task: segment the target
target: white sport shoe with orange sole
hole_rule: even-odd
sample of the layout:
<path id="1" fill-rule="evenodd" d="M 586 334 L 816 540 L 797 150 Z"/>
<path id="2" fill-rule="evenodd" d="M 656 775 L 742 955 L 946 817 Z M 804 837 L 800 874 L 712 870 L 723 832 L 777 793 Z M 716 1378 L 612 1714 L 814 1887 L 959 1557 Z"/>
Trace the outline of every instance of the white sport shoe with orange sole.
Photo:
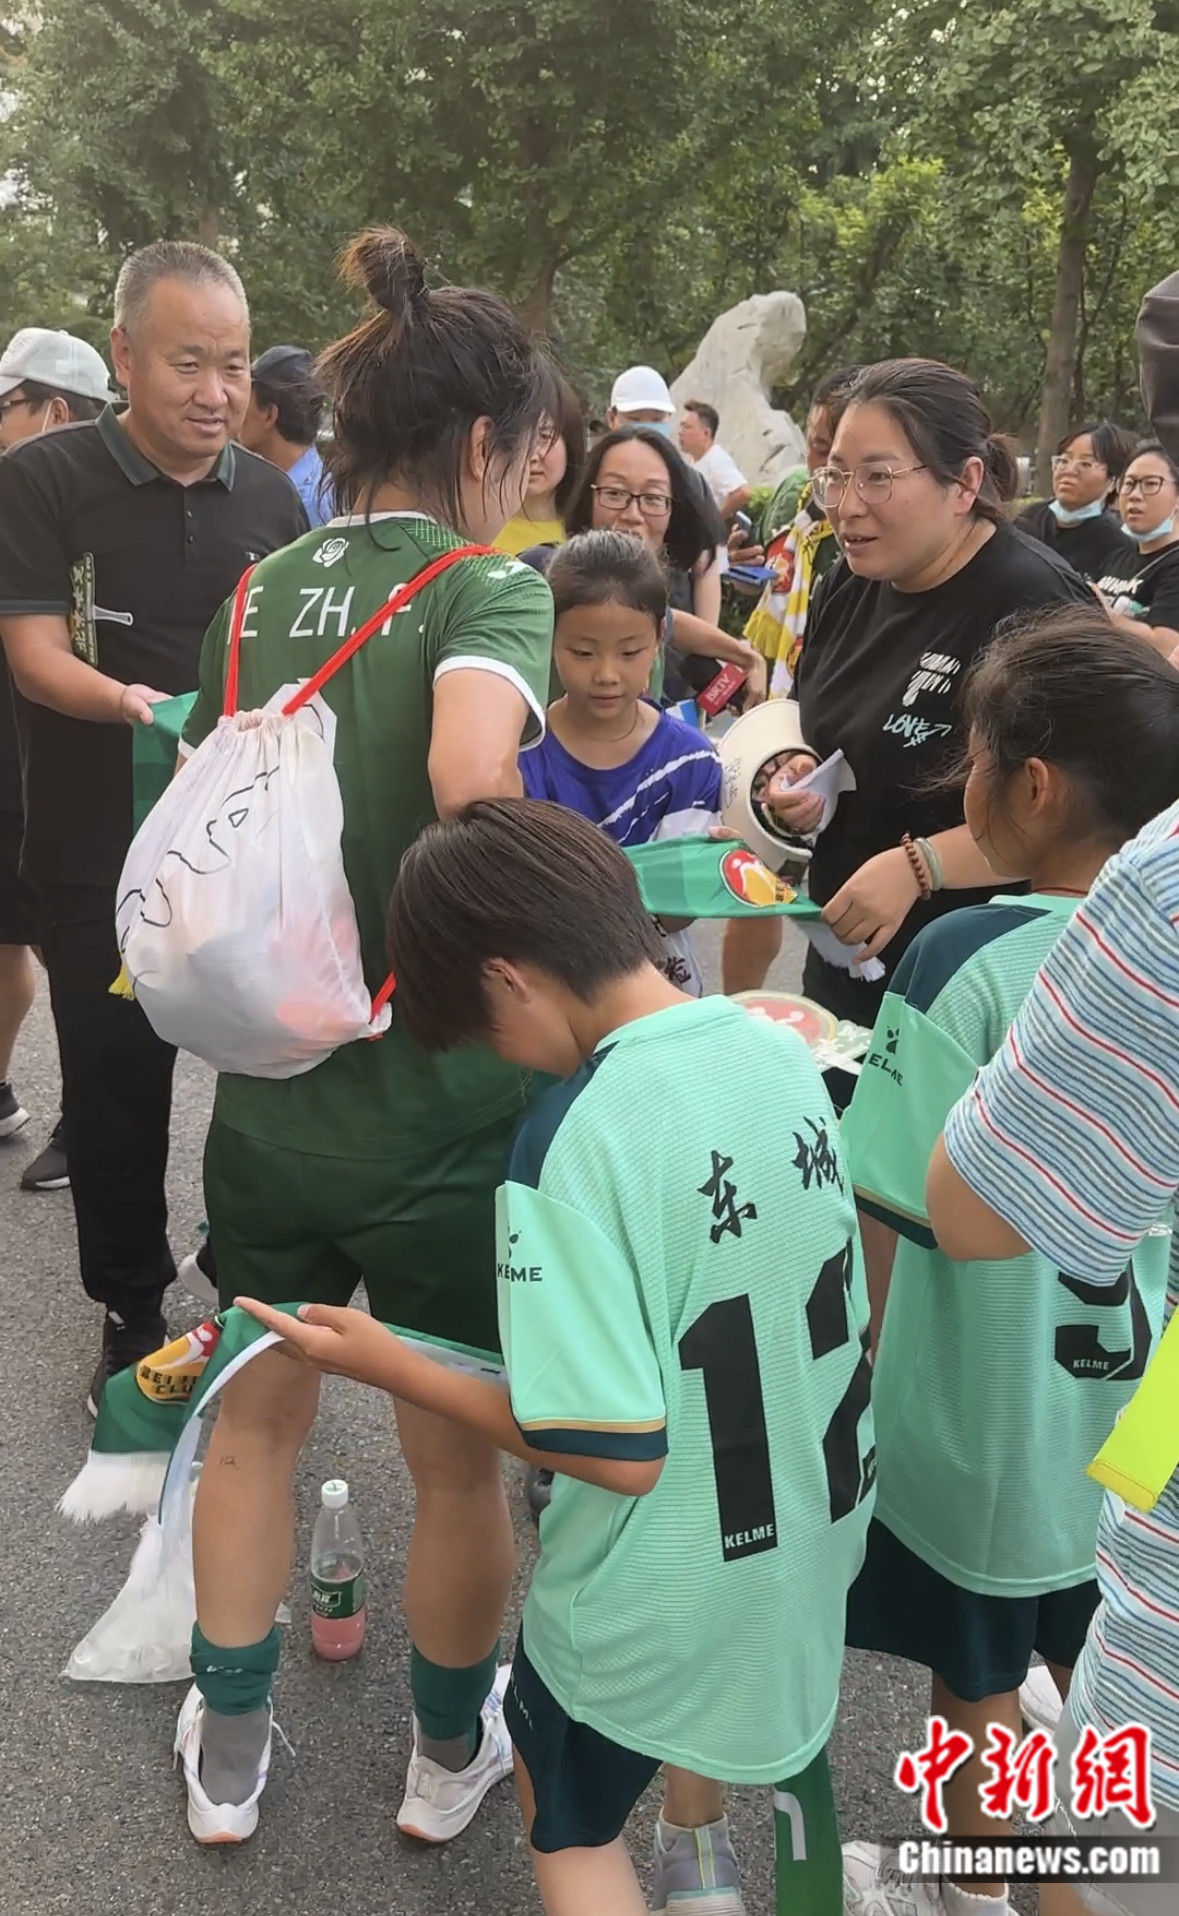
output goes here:
<path id="1" fill-rule="evenodd" d="M 193 1684 L 180 1711 L 174 1743 L 174 1767 L 182 1763 L 188 1800 L 187 1811 L 188 1826 L 196 1841 L 202 1845 L 237 1844 L 245 1841 L 255 1833 L 259 1819 L 258 1803 L 267 1781 L 273 1735 L 273 1715 L 254 1790 L 243 1804 L 213 1804 L 206 1793 L 200 1780 L 201 1732 L 206 1705 L 199 1689 Z"/>

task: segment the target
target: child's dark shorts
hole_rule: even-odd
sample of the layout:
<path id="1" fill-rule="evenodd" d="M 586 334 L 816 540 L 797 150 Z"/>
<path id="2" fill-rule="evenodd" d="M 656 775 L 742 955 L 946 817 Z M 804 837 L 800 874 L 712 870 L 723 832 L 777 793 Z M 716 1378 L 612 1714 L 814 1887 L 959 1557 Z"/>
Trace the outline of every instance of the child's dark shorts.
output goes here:
<path id="1" fill-rule="evenodd" d="M 970 1703 L 1019 1690 L 1036 1651 L 1049 1663 L 1072 1669 L 1078 1658 L 1100 1596 L 1096 1580 L 1037 1596 L 1011 1598 L 974 1593 L 958 1586 L 911 1551 L 877 1519 L 870 1524 L 866 1561 L 848 1596 L 846 1642 L 850 1647 L 892 1654 L 931 1669 L 957 1698 Z"/>
<path id="2" fill-rule="evenodd" d="M 588 1726 L 572 1720 L 546 1687 L 526 1655 L 522 1630 L 517 1643 L 504 1709 L 506 1724 L 532 1785 L 537 1808 L 530 1839 L 535 1850 L 551 1853 L 573 1848 L 604 1846 L 618 1838 L 634 1806 L 660 1769 L 660 1760 L 624 1748 Z"/>

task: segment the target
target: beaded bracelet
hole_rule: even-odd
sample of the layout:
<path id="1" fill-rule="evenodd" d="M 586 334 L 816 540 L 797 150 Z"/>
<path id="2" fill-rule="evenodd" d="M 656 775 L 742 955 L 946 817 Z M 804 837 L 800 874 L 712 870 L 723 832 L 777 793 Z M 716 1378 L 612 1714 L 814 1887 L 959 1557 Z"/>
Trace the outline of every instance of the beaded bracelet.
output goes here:
<path id="1" fill-rule="evenodd" d="M 932 895 L 933 888 L 924 866 L 921 855 L 910 834 L 906 832 L 902 837 L 901 845 L 906 854 L 919 887 L 919 893 L 922 900 L 928 900 Z"/>

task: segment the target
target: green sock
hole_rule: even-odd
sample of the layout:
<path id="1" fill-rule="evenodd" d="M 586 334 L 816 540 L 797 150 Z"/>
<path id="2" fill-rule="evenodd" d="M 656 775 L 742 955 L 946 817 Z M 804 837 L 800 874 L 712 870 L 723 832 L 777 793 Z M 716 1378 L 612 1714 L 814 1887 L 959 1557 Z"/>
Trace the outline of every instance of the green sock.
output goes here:
<path id="1" fill-rule="evenodd" d="M 243 1715 L 264 1707 L 269 1700 L 273 1678 L 279 1662 L 281 1639 L 276 1626 L 258 1643 L 242 1647 L 225 1648 L 214 1645 L 205 1637 L 198 1624 L 193 1624 L 191 1662 L 194 1679 L 210 1710 L 225 1716 Z"/>
<path id="2" fill-rule="evenodd" d="M 777 1902 L 778 1916 L 843 1916 L 843 1881 L 842 1850 L 827 1758 L 825 1749 L 797 1776 L 777 1784 L 774 1790 Z"/>
<path id="3" fill-rule="evenodd" d="M 499 1651 L 498 1643 L 483 1661 L 463 1668 L 443 1667 L 427 1659 L 415 1646 L 411 1650 L 411 1690 L 419 1729 L 421 1754 L 445 1768 L 457 1771 L 468 1766 L 478 1748 L 480 1711 L 495 1681 Z"/>

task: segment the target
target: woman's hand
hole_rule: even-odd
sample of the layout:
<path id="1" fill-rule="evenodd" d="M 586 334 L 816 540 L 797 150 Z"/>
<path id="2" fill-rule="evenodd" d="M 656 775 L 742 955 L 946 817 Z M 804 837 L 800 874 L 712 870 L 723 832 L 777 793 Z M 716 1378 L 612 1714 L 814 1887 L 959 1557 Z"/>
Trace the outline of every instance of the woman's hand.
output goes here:
<path id="1" fill-rule="evenodd" d="M 764 656 L 754 648 L 750 647 L 744 691 L 744 709 L 749 709 L 766 701 L 768 686 L 768 665 Z"/>
<path id="2" fill-rule="evenodd" d="M 764 564 L 765 556 L 763 547 L 750 541 L 749 536 L 741 527 L 735 526 L 728 534 L 727 547 L 730 564 L 759 565 Z"/>
<path id="3" fill-rule="evenodd" d="M 388 1390 L 395 1386 L 398 1357 L 411 1355 L 397 1337 L 369 1314 L 352 1308 L 336 1308 L 313 1304 L 302 1306 L 297 1319 L 250 1298 L 238 1297 L 234 1303 L 283 1340 L 284 1352 L 323 1372 L 341 1375 Z"/>
<path id="4" fill-rule="evenodd" d="M 792 754 L 784 765 L 774 773 L 760 801 L 772 812 L 779 824 L 789 831 L 804 835 L 818 830 L 823 818 L 824 802 L 820 794 L 809 792 L 797 793 L 791 788 L 817 768 L 818 760 L 811 752 L 799 751 Z"/>
<path id="5" fill-rule="evenodd" d="M 885 851 L 866 861 L 823 908 L 822 917 L 843 944 L 857 949 L 857 962 L 878 956 L 898 930 L 921 894 L 913 867 L 903 847 Z"/>

